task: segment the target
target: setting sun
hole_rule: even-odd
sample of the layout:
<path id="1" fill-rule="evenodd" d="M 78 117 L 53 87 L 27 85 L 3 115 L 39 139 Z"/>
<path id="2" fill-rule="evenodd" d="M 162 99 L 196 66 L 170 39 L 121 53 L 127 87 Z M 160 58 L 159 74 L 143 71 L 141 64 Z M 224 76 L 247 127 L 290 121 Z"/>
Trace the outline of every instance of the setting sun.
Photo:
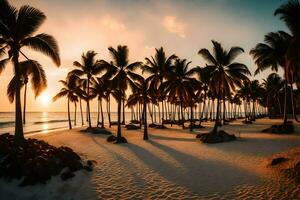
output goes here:
<path id="1" fill-rule="evenodd" d="M 39 97 L 39 100 L 41 104 L 45 106 L 49 105 L 50 101 L 51 103 L 51 98 L 49 94 L 46 92 L 42 93 Z"/>

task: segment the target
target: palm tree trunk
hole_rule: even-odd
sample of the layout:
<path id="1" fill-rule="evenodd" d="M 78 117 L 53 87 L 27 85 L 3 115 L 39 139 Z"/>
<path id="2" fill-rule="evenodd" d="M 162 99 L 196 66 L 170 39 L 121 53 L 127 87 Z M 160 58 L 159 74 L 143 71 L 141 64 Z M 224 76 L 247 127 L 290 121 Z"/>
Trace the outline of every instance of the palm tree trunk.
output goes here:
<path id="1" fill-rule="evenodd" d="M 160 124 L 161 122 L 161 116 L 159 103 L 158 101 L 158 115 L 159 119 L 158 120 Z"/>
<path id="2" fill-rule="evenodd" d="M 75 101 L 74 103 L 75 107 L 74 118 L 74 126 L 76 126 L 76 120 L 77 122 L 76 118 L 77 110 L 77 105 Z"/>
<path id="3" fill-rule="evenodd" d="M 200 117 L 199 121 L 200 119 L 200 125 L 201 125 L 203 114 L 205 109 L 206 99 L 207 92 L 208 91 L 204 90 L 204 94 L 203 105 Z"/>
<path id="4" fill-rule="evenodd" d="M 102 100 L 100 97 L 100 105 L 101 119 L 101 128 L 104 128 L 104 118 L 102 104 Z"/>
<path id="5" fill-rule="evenodd" d="M 97 104 L 97 125 L 95 126 L 99 127 L 99 125 L 100 119 L 99 121 L 100 115 L 100 100 L 98 97 Z"/>
<path id="6" fill-rule="evenodd" d="M 109 129 L 111 126 L 111 120 L 110 107 L 110 97 L 108 94 L 107 105 L 107 112 L 109 123 Z"/>
<path id="7" fill-rule="evenodd" d="M 147 107 L 146 98 L 144 98 L 144 104 L 143 102 L 144 106 L 144 118 L 143 116 L 144 120 L 144 134 L 143 138 L 144 140 L 148 140 L 148 134 L 147 119 Z"/>
<path id="8" fill-rule="evenodd" d="M 90 79 L 88 76 L 88 78 L 87 85 L 88 83 L 87 88 L 87 107 L 88 117 L 89 127 L 91 128 L 92 127 L 91 122 L 90 107 L 89 99 L 90 99 L 89 91 L 90 83 Z"/>
<path id="9" fill-rule="evenodd" d="M 68 98 L 68 117 L 69 125 L 69 129 L 72 129 L 71 119 L 70 114 L 70 101 Z"/>
<path id="10" fill-rule="evenodd" d="M 26 122 L 26 101 L 27 87 L 27 83 L 25 83 L 24 94 L 24 103 L 23 107 L 24 105 L 23 110 L 23 123 L 25 126 Z"/>
<path id="11" fill-rule="evenodd" d="M 193 102 L 191 102 L 190 105 L 190 113 L 191 111 L 190 116 L 190 130 L 192 133 L 194 124 L 193 121 Z"/>
<path id="12" fill-rule="evenodd" d="M 123 112 L 121 113 L 123 114 L 122 125 L 125 125 L 125 91 L 123 91 L 122 105 Z"/>
<path id="13" fill-rule="evenodd" d="M 208 104 L 206 108 L 205 118 L 208 119 L 208 115 L 210 108 L 210 98 L 208 98 Z"/>
<path id="14" fill-rule="evenodd" d="M 162 123 L 161 123 L 163 127 L 164 121 L 164 113 L 165 115 L 164 111 L 165 113 L 164 108 L 164 100 L 162 100 Z"/>
<path id="15" fill-rule="evenodd" d="M 15 71 L 16 82 L 15 85 L 16 89 L 15 100 L 15 137 L 14 139 L 15 145 L 22 145 L 24 141 L 24 139 L 22 115 L 21 101 L 20 94 L 20 77 L 19 60 L 18 62 L 19 55 L 18 51 L 14 51 L 13 54 L 13 59 L 12 59 Z"/>
<path id="16" fill-rule="evenodd" d="M 153 110 L 151 110 L 151 107 L 149 102 L 148 107 L 149 113 L 151 118 L 151 122 L 154 123 L 153 120 Z"/>
<path id="17" fill-rule="evenodd" d="M 219 116 L 220 106 L 221 92 L 220 94 L 221 88 L 221 81 L 219 81 L 218 88 L 218 93 L 217 104 L 216 119 L 213 130 L 212 130 L 211 134 L 217 134 L 217 132 L 219 121 Z"/>
<path id="18" fill-rule="evenodd" d="M 253 102 L 253 107 L 252 105 L 253 108 L 252 113 L 253 119 L 254 121 L 256 117 L 255 106 L 255 100 L 254 98 L 252 104 Z"/>
<path id="19" fill-rule="evenodd" d="M 285 89 L 284 104 L 284 113 L 283 124 L 286 125 L 287 123 L 287 80 L 285 77 L 284 84 Z"/>
<path id="20" fill-rule="evenodd" d="M 121 94 L 118 100 L 118 124 L 117 135 L 117 139 L 116 143 L 121 143 L 121 107 L 122 101 L 122 97 Z"/>
<path id="21" fill-rule="evenodd" d="M 183 106 L 183 102 L 181 99 L 180 103 L 181 111 L 181 121 L 182 129 L 184 129 L 184 120 L 185 122 L 184 117 Z"/>
<path id="22" fill-rule="evenodd" d="M 294 100 L 293 87 L 293 83 L 290 83 L 291 91 L 291 102 L 293 118 L 298 122 L 299 122 L 299 121 L 296 115 L 295 114 L 295 109 Z"/>
<path id="23" fill-rule="evenodd" d="M 82 108 L 82 102 L 80 97 L 79 101 L 80 105 L 80 112 L 81 116 L 82 126 L 84 125 L 84 122 Z"/>

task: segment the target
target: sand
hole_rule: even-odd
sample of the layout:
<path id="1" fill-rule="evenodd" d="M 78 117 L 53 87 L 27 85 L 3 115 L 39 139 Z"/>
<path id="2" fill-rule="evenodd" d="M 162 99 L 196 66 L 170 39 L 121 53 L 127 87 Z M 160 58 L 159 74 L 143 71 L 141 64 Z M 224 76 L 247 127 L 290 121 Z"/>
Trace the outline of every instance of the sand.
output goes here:
<path id="1" fill-rule="evenodd" d="M 89 134 L 81 132 L 77 129 L 70 131 L 58 131 L 45 134 L 33 135 L 32 137 L 43 139 L 57 146 L 63 145 L 71 147 L 83 157 L 96 161 L 97 163 L 93 172 L 80 171 L 76 173 L 76 177 L 65 182 L 60 181 L 60 177 L 54 177 L 46 185 L 30 186 L 21 188 L 17 187 L 18 181 L 13 181 L 8 183 L 2 180 L 0 182 L 0 199 L 62 199 L 67 200 L 76 199 L 300 199 L 300 186 L 275 174 L 272 170 L 266 167 L 267 158 L 274 154 L 282 152 L 294 147 L 300 146 L 300 125 L 296 125 L 296 134 L 290 135 L 277 135 L 260 133 L 261 130 L 281 121 L 275 120 L 261 119 L 250 125 L 246 125 L 238 121 L 222 128 L 239 136 L 237 141 L 219 144 L 201 144 L 195 140 L 195 136 L 199 131 L 192 133 L 177 126 L 163 130 L 149 129 L 151 141 L 142 141 L 142 130 L 128 131 L 124 130 L 124 136 L 128 139 L 129 144 L 116 145 L 107 143 L 106 136 Z M 211 123 L 204 123 L 205 126 L 210 127 Z M 116 126 L 110 130 L 116 132 Z M 201 128 L 201 132 L 209 130 Z"/>

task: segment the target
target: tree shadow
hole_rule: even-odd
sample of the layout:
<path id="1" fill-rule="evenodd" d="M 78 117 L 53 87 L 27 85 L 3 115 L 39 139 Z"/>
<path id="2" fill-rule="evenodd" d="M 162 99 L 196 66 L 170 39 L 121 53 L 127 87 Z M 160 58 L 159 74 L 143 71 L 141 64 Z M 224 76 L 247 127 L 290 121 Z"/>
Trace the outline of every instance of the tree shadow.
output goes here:
<path id="1" fill-rule="evenodd" d="M 149 134 L 149 137 L 152 139 L 164 140 L 173 141 L 177 141 L 190 142 L 194 142 L 197 140 L 194 138 L 184 138 L 174 137 L 170 137 L 154 134 Z"/>
<path id="2" fill-rule="evenodd" d="M 246 155 L 264 157 L 269 156 L 275 153 L 278 153 L 293 147 L 298 146 L 300 145 L 300 137 L 296 136 L 292 137 L 279 137 L 275 138 L 273 137 L 269 137 L 268 134 L 260 134 L 259 136 L 249 137 L 250 136 L 243 137 L 244 134 L 242 134 L 240 139 L 239 137 L 236 141 L 216 144 L 202 144 L 208 146 L 211 148 L 217 149 L 223 152 L 233 153 L 238 154 L 244 154 Z"/>
<path id="3" fill-rule="evenodd" d="M 175 166 L 163 160 L 157 155 L 137 145 L 133 144 L 126 146 L 132 152 L 143 162 L 150 168 L 154 170 L 166 179 L 189 190 L 199 194 L 207 194 L 219 192 L 224 192 L 242 184 L 247 184 L 256 183 L 262 179 L 256 174 L 222 161 L 217 160 L 201 159 L 196 157 L 176 150 L 167 146 L 154 141 L 148 141 L 148 143 L 166 153 L 179 162 L 181 167 Z"/>

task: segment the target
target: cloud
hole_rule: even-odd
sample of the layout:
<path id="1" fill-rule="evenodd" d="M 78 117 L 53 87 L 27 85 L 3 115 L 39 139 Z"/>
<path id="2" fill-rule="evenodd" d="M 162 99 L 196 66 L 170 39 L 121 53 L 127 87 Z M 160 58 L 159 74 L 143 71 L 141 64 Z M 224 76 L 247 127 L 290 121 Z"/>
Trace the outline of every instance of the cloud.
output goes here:
<path id="1" fill-rule="evenodd" d="M 108 15 L 102 18 L 102 25 L 105 27 L 110 29 L 114 31 L 121 31 L 125 30 L 126 26 L 122 23 L 120 22 L 116 19 Z"/>
<path id="2" fill-rule="evenodd" d="M 166 29 L 170 32 L 173 33 L 175 33 L 179 36 L 183 38 L 187 37 L 186 36 L 186 32 L 185 34 L 186 28 L 186 24 L 185 24 L 177 19 L 176 16 L 165 16 L 163 20 L 163 24 Z"/>

